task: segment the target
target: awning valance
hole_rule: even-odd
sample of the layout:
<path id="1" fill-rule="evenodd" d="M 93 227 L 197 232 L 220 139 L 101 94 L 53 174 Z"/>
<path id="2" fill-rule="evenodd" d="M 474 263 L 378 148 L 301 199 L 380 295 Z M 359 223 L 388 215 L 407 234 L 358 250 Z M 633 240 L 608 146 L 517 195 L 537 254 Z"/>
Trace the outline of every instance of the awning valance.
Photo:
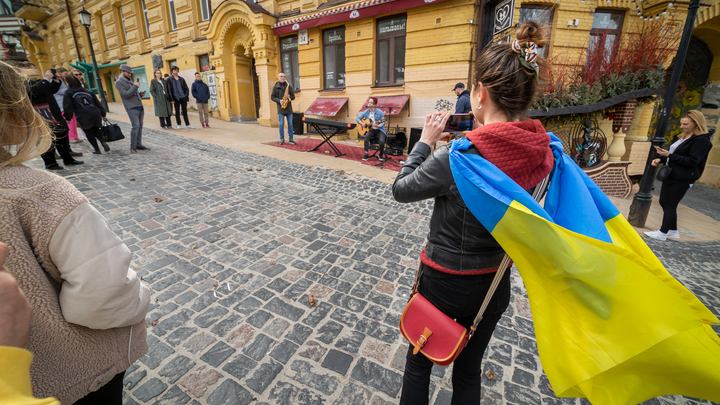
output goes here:
<path id="1" fill-rule="evenodd" d="M 348 103 L 348 98 L 316 98 L 315 100 L 305 112 L 305 115 L 326 116 L 334 116 Z"/>
<path id="2" fill-rule="evenodd" d="M 353 19 L 368 17 L 395 12 L 401 11 L 434 3 L 438 3 L 446 0 L 369 0 L 348 5 L 346 5 L 290 19 L 276 23 L 272 27 L 276 35 L 288 34 L 300 30 L 327 24 L 345 21 Z"/>
<path id="3" fill-rule="evenodd" d="M 378 101 L 376 108 L 380 109 L 386 115 L 399 115 L 403 108 L 404 108 L 410 97 L 409 95 L 401 95 L 397 96 L 381 96 L 377 97 Z M 368 98 L 361 109 L 360 112 L 364 111 L 368 109 L 367 105 L 370 98 Z"/>

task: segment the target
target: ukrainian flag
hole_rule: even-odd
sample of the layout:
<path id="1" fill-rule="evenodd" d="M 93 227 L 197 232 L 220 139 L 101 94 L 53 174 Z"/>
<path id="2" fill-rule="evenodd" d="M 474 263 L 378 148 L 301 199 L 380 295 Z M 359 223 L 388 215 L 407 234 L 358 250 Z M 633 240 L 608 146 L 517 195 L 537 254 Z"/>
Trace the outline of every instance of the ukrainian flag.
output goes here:
<path id="1" fill-rule="evenodd" d="M 551 134 L 551 145 L 555 160 L 544 208 L 516 183 L 491 163 L 477 155 L 460 153 L 472 145 L 466 138 L 451 144 L 450 162 L 454 179 L 464 200 L 473 214 L 490 232 L 516 264 L 526 286 L 531 306 L 539 352 L 543 367 L 558 397 L 584 397 L 594 404 L 635 404 L 660 395 L 684 395 L 720 402 L 720 339 L 709 325 L 720 322 L 695 296 L 670 275 L 653 253 L 600 189 L 563 151 L 561 141 Z"/>

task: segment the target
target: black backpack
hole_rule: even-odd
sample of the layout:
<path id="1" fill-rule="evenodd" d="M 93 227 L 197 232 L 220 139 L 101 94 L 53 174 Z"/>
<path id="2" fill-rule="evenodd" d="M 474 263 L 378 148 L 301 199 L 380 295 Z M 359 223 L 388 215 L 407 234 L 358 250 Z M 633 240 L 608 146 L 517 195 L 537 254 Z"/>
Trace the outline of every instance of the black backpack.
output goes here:
<path id="1" fill-rule="evenodd" d="M 96 115 L 99 111 L 93 100 L 94 96 L 86 92 L 82 91 L 78 91 L 73 94 L 72 97 L 75 105 L 74 106 L 77 113 L 80 114 L 90 112 Z"/>

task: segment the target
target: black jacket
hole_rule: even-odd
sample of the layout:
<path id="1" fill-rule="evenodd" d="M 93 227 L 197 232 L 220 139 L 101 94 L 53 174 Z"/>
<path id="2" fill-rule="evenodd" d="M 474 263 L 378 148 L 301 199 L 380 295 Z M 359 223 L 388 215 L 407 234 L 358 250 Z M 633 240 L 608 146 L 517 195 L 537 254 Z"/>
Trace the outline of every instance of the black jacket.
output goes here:
<path id="1" fill-rule="evenodd" d="M 34 108 L 51 126 L 54 132 L 66 130 L 68 129 L 67 123 L 63 117 L 62 112 L 54 96 L 55 93 L 61 88 L 61 81 L 48 81 L 43 79 L 30 81 L 28 87 L 28 91 Z"/>
<path id="2" fill-rule="evenodd" d="M 172 74 L 166 80 L 168 88 L 168 93 L 170 97 L 170 101 L 178 102 L 181 101 L 188 101 L 189 99 L 190 92 L 186 82 L 184 78 L 179 75 L 177 80 Z M 177 91 L 176 86 L 177 81 L 179 81 L 183 92 L 185 93 L 185 97 L 180 97 Z"/>
<path id="3" fill-rule="evenodd" d="M 460 94 L 457 100 L 455 114 L 459 114 L 468 113 L 472 111 L 470 100 L 470 93 L 467 89 Z"/>
<path id="4" fill-rule="evenodd" d="M 450 166 L 449 155 L 449 145 L 440 146 L 430 157 L 431 149 L 427 144 L 418 142 L 415 146 L 400 171 L 393 185 L 393 194 L 396 201 L 404 203 L 418 201 L 434 197 L 434 208 L 432 214 L 425 253 L 428 259 L 448 269 L 459 271 L 479 270 L 497 268 L 504 257 L 504 251 L 485 227 L 478 221 L 465 204 L 455 183 Z M 465 153 L 479 154 L 478 150 L 472 145 Z"/>
<path id="5" fill-rule="evenodd" d="M 672 170 L 669 177 L 664 181 L 674 183 L 693 183 L 700 178 L 704 170 L 709 152 L 712 148 L 712 143 L 711 138 L 715 131 L 711 130 L 710 132 L 705 134 L 692 136 L 681 144 L 677 148 L 668 158 L 661 158 L 662 163 L 666 163 L 670 166 Z"/>
<path id="6" fill-rule="evenodd" d="M 277 104 L 277 112 L 280 114 L 290 114 L 293 112 L 292 105 L 290 101 L 285 109 L 281 108 L 281 104 L 280 103 L 284 97 L 285 92 L 285 88 L 279 81 L 274 84 L 271 94 L 271 100 Z M 288 93 L 290 100 L 294 100 L 295 96 L 293 87 L 286 81 L 284 86 L 289 86 Z"/>
<path id="7" fill-rule="evenodd" d="M 94 93 L 84 88 L 69 88 L 65 93 L 63 100 L 64 115 L 67 120 L 72 119 L 73 114 L 76 115 L 78 125 L 83 129 L 97 128 L 102 126 L 102 118 L 106 116 L 106 112 Z M 93 105 L 84 107 L 78 104 L 83 101 L 75 95 L 80 94 L 88 94 Z"/>

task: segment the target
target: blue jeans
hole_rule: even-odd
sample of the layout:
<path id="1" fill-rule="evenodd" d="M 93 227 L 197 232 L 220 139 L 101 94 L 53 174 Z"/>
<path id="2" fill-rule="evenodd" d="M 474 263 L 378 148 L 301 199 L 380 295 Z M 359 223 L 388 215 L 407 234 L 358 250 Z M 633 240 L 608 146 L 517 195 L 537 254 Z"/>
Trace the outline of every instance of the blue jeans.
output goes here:
<path id="1" fill-rule="evenodd" d="M 279 131 L 280 139 L 284 141 L 284 121 L 286 117 L 287 123 L 289 136 L 289 140 L 292 141 L 293 139 L 293 113 L 287 114 L 278 113 L 279 123 Z"/>

